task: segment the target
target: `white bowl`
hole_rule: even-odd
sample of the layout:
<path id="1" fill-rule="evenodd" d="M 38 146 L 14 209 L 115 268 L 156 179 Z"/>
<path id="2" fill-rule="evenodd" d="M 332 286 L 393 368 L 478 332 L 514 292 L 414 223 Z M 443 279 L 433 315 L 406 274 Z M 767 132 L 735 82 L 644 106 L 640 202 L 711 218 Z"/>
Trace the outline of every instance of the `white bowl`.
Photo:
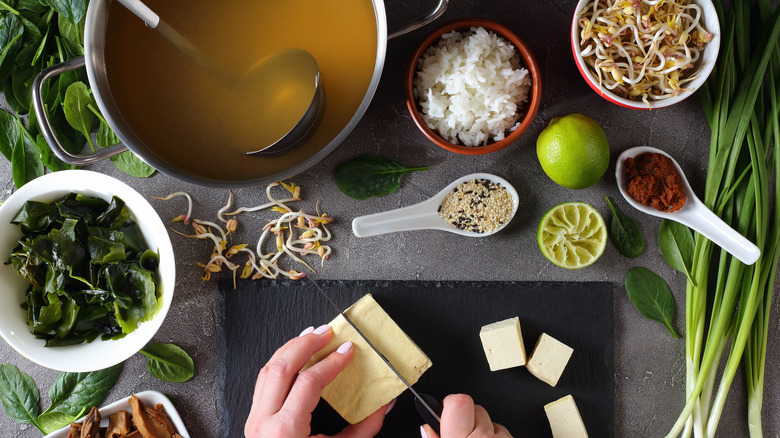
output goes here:
<path id="1" fill-rule="evenodd" d="M 155 391 L 146 391 L 135 394 L 146 406 L 153 407 L 158 404 L 162 404 L 167 415 L 176 429 L 176 432 L 184 438 L 190 438 L 181 418 L 176 409 L 169 399 L 164 395 Z M 99 409 L 102 418 L 101 427 L 107 427 L 109 415 L 122 410 L 132 413 L 132 408 L 129 403 L 129 396 Z M 45 438 L 67 438 L 70 424 L 44 437 Z M 75 422 L 82 423 L 85 417 L 83 417 Z"/>
<path id="2" fill-rule="evenodd" d="M 172 302 L 175 280 L 175 267 L 173 249 L 166 228 L 153 208 L 139 193 L 119 180 L 99 173 L 82 170 L 68 170 L 47 174 L 29 182 L 9 197 L 0 207 L 0 336 L 12 347 L 26 358 L 47 368 L 71 372 L 87 372 L 107 368 L 125 360 L 137 352 L 149 342 L 163 322 Z M 19 277 L 12 266 L 4 264 L 22 236 L 21 227 L 10 223 L 27 200 L 50 202 L 60 199 L 72 191 L 110 201 L 114 194 L 124 200 L 140 228 L 149 247 L 159 253 L 158 284 L 162 291 L 163 306 L 153 319 L 140 324 L 136 330 L 121 339 L 104 341 L 99 338 L 90 343 L 58 347 L 45 347 L 45 342 L 31 334 L 26 323 L 26 312 L 19 306 L 25 301 L 26 281 Z"/>
<path id="3" fill-rule="evenodd" d="M 579 0 L 576 7 L 571 26 L 571 45 L 573 54 L 578 70 L 591 88 L 598 94 L 610 102 L 626 107 L 636 109 L 654 109 L 666 107 L 676 104 L 694 94 L 705 82 L 713 70 L 719 52 L 721 36 L 721 30 L 716 10 L 711 0 L 693 0 L 702 10 L 702 21 L 706 29 L 714 35 L 711 41 L 707 43 L 695 69 L 699 69 L 697 78 L 690 82 L 685 84 L 685 88 L 690 90 L 673 97 L 660 100 L 650 100 L 650 106 L 641 100 L 637 101 L 621 97 L 604 87 L 600 87 L 598 78 L 580 54 L 580 32 L 578 22 L 581 13 L 586 6 L 592 4 L 594 0 Z"/>

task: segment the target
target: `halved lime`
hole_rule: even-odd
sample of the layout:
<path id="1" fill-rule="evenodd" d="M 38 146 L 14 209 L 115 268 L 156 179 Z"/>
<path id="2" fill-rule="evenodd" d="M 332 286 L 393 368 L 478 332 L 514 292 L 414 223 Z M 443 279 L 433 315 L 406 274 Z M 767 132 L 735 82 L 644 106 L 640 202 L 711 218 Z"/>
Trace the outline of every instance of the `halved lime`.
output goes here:
<path id="1" fill-rule="evenodd" d="M 543 217 L 540 223 L 537 237 L 540 248 L 545 257 L 558 266 L 568 269 L 576 269 L 585 267 L 595 262 L 601 255 L 606 247 L 607 237 L 607 230 L 604 220 L 595 208 L 585 202 L 569 202 L 560 204 L 550 209 Z"/>

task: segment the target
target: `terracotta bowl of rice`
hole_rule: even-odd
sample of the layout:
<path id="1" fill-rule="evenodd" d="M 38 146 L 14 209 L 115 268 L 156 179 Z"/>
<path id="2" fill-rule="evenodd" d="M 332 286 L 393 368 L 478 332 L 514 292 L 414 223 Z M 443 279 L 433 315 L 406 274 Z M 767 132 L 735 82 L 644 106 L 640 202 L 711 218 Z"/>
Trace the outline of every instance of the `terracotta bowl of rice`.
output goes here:
<path id="1" fill-rule="evenodd" d="M 411 57 L 405 76 L 405 90 L 407 106 L 415 123 L 426 137 L 438 146 L 453 152 L 469 155 L 487 154 L 502 149 L 516 141 L 531 124 L 538 110 L 541 98 L 541 76 L 537 62 L 527 45 L 507 27 L 487 19 L 462 19 L 444 25 L 426 37 Z"/>

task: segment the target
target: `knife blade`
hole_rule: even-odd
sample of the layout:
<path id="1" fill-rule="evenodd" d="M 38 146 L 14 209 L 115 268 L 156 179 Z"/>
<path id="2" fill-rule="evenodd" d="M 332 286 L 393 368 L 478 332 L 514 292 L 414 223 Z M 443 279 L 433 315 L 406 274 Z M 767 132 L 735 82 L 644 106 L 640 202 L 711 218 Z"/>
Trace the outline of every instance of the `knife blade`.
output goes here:
<path id="1" fill-rule="evenodd" d="M 306 276 L 311 283 L 315 288 L 345 320 L 380 358 L 401 381 L 414 396 L 417 405 L 418 402 L 437 422 L 441 423 L 440 413 L 442 409 L 434 410 L 428 402 L 415 390 L 401 374 L 352 321 L 330 297 L 311 277 Z M 433 397 L 428 396 L 430 400 Z"/>

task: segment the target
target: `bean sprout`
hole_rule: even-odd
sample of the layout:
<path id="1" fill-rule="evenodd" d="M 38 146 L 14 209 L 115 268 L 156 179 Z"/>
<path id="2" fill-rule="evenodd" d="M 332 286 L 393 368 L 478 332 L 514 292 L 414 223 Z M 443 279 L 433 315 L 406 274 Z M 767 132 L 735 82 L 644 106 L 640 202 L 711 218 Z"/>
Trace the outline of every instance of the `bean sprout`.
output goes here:
<path id="1" fill-rule="evenodd" d="M 217 219 L 225 225 L 225 230 L 218 223 L 192 218 L 192 198 L 184 192 L 176 192 L 163 198 L 153 197 L 155 199 L 168 200 L 181 195 L 188 199 L 188 212 L 176 217 L 173 221 L 181 221 L 193 227 L 194 234 L 186 234 L 176 230 L 171 231 L 186 237 L 209 240 L 214 244 L 208 263 L 197 263 L 203 269 L 202 280 L 207 282 L 213 273 L 221 272 L 225 268 L 232 272 L 233 282 L 235 289 L 237 276 L 242 279 L 277 278 L 281 275 L 297 281 L 306 274 L 295 270 L 285 270 L 279 267 L 278 262 L 285 255 L 294 261 L 302 264 L 313 272 L 317 272 L 301 257 L 308 255 L 317 255 L 321 260 L 321 267 L 331 254 L 331 247 L 323 243 L 331 240 L 331 233 L 324 225 L 334 220 L 325 213 L 320 213 L 318 203 L 315 215 L 293 211 L 286 203 L 300 200 L 300 187 L 292 183 L 279 182 L 271 184 L 266 188 L 267 203 L 253 207 L 242 207 L 230 212 L 226 212 L 233 203 L 233 194 L 230 190 L 227 202 L 217 213 Z M 281 216 L 266 223 L 258 240 L 255 252 L 248 248 L 248 244 L 238 244 L 227 248 L 227 240 L 231 232 L 236 230 L 238 223 L 235 217 L 225 218 L 247 212 L 254 212 L 267 209 L 281 213 Z M 271 194 L 271 189 L 281 185 L 293 196 L 288 198 L 277 199 Z M 274 234 L 276 252 L 264 253 L 263 247 L 268 237 Z M 243 265 L 228 260 L 240 254 L 246 257 L 246 261 Z"/>
<path id="2" fill-rule="evenodd" d="M 689 0 L 595 0 L 583 9 L 579 19 L 581 54 L 598 79 L 600 88 L 605 88 L 624 98 L 644 101 L 649 107 L 651 101 L 666 99 L 690 90 L 684 86 L 698 77 L 698 70 L 693 70 L 700 58 L 705 44 L 712 40 L 713 35 L 704 28 L 701 21 L 702 13 L 700 7 Z"/>

